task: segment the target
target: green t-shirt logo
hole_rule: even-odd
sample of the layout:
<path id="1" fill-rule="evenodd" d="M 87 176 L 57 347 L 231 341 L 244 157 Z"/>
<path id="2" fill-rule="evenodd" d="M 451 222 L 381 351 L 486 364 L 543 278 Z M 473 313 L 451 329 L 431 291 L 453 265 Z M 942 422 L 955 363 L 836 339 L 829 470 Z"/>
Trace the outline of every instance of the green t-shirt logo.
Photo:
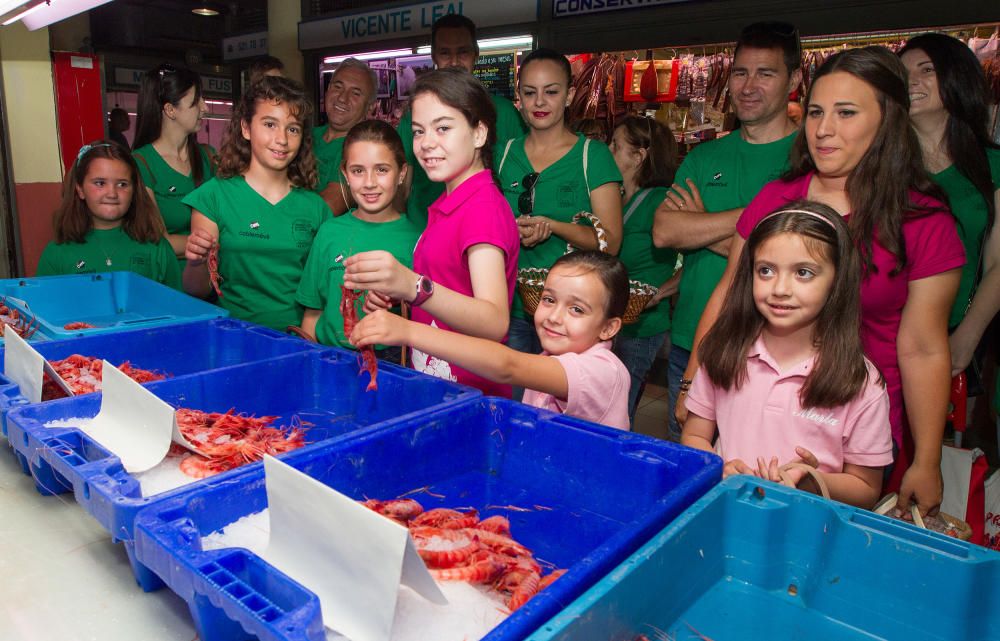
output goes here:
<path id="1" fill-rule="evenodd" d="M 575 201 L 576 201 L 577 195 L 581 190 L 578 181 L 561 183 L 558 189 L 558 203 L 560 207 L 572 207 Z"/>
<path id="2" fill-rule="evenodd" d="M 315 235 L 315 228 L 311 221 L 307 219 L 295 219 L 292 224 L 292 233 L 298 247 L 306 247 L 310 246 Z"/>

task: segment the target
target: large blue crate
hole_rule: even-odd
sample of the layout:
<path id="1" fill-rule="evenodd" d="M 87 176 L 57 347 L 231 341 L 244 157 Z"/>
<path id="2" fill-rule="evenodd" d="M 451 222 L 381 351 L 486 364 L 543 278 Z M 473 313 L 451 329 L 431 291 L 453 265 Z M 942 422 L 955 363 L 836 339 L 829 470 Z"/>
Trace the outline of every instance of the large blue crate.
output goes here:
<path id="1" fill-rule="evenodd" d="M 424 412 L 480 396 L 480 391 L 380 361 L 377 391 L 365 392 L 369 376 L 359 376 L 357 354 L 329 347 L 148 384 L 147 389 L 173 406 L 223 412 L 232 408 L 248 414 L 277 416 L 276 424 L 290 424 L 293 415 L 312 425 L 306 427 L 306 446 L 297 452 L 306 452 L 365 428 L 383 423 L 411 419 Z M 44 494 L 73 492 L 76 501 L 116 539 L 125 543 L 131 559 L 135 515 L 155 498 L 174 496 L 210 481 L 226 483 L 249 468 L 264 468 L 259 462 L 150 497 L 142 497 L 140 483 L 122 467 L 120 459 L 77 428 L 49 428 L 44 425 L 55 420 L 95 417 L 100 409 L 99 393 L 22 407 L 8 413 L 8 438 L 20 457 L 25 458 L 38 490 Z M 133 564 L 138 582 L 147 590 L 157 588 L 160 582 Z"/>
<path id="2" fill-rule="evenodd" d="M 116 365 L 128 360 L 134 366 L 163 373 L 175 377 L 246 363 L 259 361 L 316 348 L 315 344 L 267 328 L 242 321 L 225 318 L 166 326 L 141 329 L 33 344 L 34 349 L 48 360 L 58 360 L 76 354 L 105 359 Z M 28 404 L 19 387 L 3 375 L 0 366 L 0 424 L 3 434 L 7 434 L 6 415 L 10 409 Z M 0 342 L 0 362 L 5 356 L 4 346 Z"/>
<path id="3" fill-rule="evenodd" d="M 93 274 L 56 276 L 0 280 L 0 295 L 8 297 L 8 304 L 23 313 L 33 315 L 38 322 L 38 331 L 31 340 L 48 340 L 109 333 L 137 327 L 152 327 L 207 319 L 228 317 L 228 311 L 131 272 L 124 271 Z M 92 329 L 66 330 L 63 325 L 76 321 L 86 322 L 96 326 Z"/>
<path id="4" fill-rule="evenodd" d="M 721 459 L 707 453 L 496 398 L 480 398 L 353 438 L 284 457 L 287 464 L 354 498 L 392 498 L 425 486 L 431 492 L 414 495 L 426 508 L 473 506 L 485 517 L 500 513 L 509 517 L 513 536 L 538 556 L 569 571 L 484 637 L 492 641 L 521 639 L 552 617 L 716 483 L 721 475 Z M 246 472 L 237 482 L 212 482 L 178 497 L 158 502 L 140 514 L 136 529 L 136 557 L 188 603 L 202 641 L 241 641 L 252 637 L 265 641 L 322 641 L 324 630 L 317 597 L 246 549 L 202 551 L 199 538 L 266 507 L 264 472 L 259 468 Z M 527 511 L 505 510 L 508 505 L 524 507 Z"/>
<path id="5" fill-rule="evenodd" d="M 1000 554 L 892 519 L 747 476 L 730 477 L 707 494 L 605 578 L 531 636 L 528 641 L 631 640 L 641 633 L 652 639 L 669 638 L 677 641 L 803 639 L 871 640 L 880 639 L 983 641 L 1000 637 Z"/>

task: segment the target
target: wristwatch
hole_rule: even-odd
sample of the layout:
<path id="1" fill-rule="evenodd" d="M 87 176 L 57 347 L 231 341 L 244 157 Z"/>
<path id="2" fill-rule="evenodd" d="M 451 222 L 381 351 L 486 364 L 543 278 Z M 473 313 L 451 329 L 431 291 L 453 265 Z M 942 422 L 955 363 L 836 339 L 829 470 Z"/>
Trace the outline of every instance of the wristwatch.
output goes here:
<path id="1" fill-rule="evenodd" d="M 419 307 L 434 294 L 434 283 L 430 278 L 424 275 L 420 275 L 416 282 L 416 293 L 415 297 L 411 303 L 412 307 Z"/>

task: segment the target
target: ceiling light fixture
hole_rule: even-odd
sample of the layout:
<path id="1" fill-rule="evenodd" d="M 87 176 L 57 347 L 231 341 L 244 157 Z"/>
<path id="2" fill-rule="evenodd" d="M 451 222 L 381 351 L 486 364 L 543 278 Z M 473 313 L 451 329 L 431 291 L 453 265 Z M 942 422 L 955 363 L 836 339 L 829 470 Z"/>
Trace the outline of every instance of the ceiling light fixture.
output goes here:
<path id="1" fill-rule="evenodd" d="M 481 51 L 512 48 L 531 47 L 534 41 L 532 35 L 519 35 L 517 36 L 482 39 L 478 40 L 479 49 Z M 431 45 L 426 45 L 417 48 L 417 54 L 431 54 Z"/>
<path id="2" fill-rule="evenodd" d="M 206 6 L 199 7 L 192 9 L 192 13 L 202 16 L 215 16 L 219 15 L 219 11 L 206 5 Z"/>
<path id="3" fill-rule="evenodd" d="M 15 10 L 17 12 L 11 17 L 3 21 L 1 26 L 7 26 L 13 23 L 47 5 L 47 0 L 34 0 L 23 5 L 19 8 Z M 1 15 L 0 19 L 4 19 Z"/>
<path id="4" fill-rule="evenodd" d="M 346 55 L 331 56 L 324 58 L 324 63 L 329 64 L 339 63 L 348 58 L 354 58 L 360 60 L 366 60 L 390 58 L 413 55 L 413 49 L 396 49 Z"/>
<path id="5" fill-rule="evenodd" d="M 23 16 L 22 21 L 29 31 L 36 30 L 107 3 L 112 0 L 61 0 L 44 3 L 39 9 Z"/>

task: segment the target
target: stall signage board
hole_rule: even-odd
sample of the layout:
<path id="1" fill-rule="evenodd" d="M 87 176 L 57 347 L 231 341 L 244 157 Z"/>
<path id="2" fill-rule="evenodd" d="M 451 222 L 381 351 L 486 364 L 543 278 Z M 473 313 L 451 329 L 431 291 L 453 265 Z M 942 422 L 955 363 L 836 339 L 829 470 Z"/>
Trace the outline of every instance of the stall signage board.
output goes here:
<path id="1" fill-rule="evenodd" d="M 111 69 L 109 86 L 121 88 L 138 88 L 147 69 L 141 68 L 133 68 L 125 66 L 115 66 Z M 232 78 L 225 76 L 220 76 L 201 74 L 203 89 L 206 93 L 231 96 L 233 92 Z"/>
<path id="2" fill-rule="evenodd" d="M 504 96 L 508 98 L 513 98 L 514 54 L 481 54 L 472 72 L 481 82 L 490 94 Z"/>
<path id="3" fill-rule="evenodd" d="M 299 48 L 303 50 L 326 48 L 430 34 L 433 23 L 439 18 L 449 13 L 465 15 L 474 21 L 478 27 L 500 26 L 521 23 L 536 22 L 538 13 L 538 0 L 506 0 L 499 2 L 492 0 L 462 0 L 455 2 L 437 1 L 412 4 L 371 11 L 344 14 L 299 23 Z"/>
<path id="4" fill-rule="evenodd" d="M 223 38 L 223 57 L 225 61 L 266 55 L 268 52 L 267 31 L 263 31 L 243 35 Z"/>
<path id="5" fill-rule="evenodd" d="M 613 11 L 623 11 L 692 1 L 690 0 L 552 0 L 552 16 L 559 18 L 576 16 L 586 14 Z"/>

